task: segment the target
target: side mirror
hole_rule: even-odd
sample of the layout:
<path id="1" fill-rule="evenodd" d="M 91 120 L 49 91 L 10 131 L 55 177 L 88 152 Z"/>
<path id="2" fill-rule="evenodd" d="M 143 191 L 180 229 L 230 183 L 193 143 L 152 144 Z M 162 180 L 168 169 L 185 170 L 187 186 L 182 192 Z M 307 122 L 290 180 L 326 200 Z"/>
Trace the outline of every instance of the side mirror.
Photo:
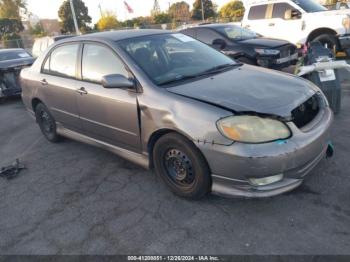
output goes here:
<path id="1" fill-rule="evenodd" d="M 225 40 L 221 39 L 217 39 L 213 40 L 212 44 L 214 47 L 215 48 L 221 50 L 225 49 L 227 45 Z"/>
<path id="2" fill-rule="evenodd" d="M 299 19 L 301 18 L 301 14 L 299 10 L 293 9 L 289 9 L 285 11 L 284 18 L 286 20 Z"/>
<path id="3" fill-rule="evenodd" d="M 102 84 L 104 88 L 132 88 L 135 86 L 134 82 L 128 79 L 124 76 L 119 74 L 110 74 L 112 75 L 107 75 L 102 77 Z"/>

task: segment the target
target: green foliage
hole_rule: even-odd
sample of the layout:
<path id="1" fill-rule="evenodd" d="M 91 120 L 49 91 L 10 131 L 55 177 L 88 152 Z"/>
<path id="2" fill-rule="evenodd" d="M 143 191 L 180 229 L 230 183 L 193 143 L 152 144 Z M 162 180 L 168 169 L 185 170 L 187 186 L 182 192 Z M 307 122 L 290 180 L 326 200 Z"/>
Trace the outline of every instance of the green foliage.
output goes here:
<path id="1" fill-rule="evenodd" d="M 186 22 L 190 20 L 191 15 L 190 10 L 190 6 L 184 1 L 180 1 L 182 2 L 177 2 L 171 5 L 168 11 L 169 16 L 174 20 L 177 21 L 182 22 Z"/>
<path id="2" fill-rule="evenodd" d="M 138 27 L 141 28 L 145 28 L 152 24 L 153 24 L 153 18 L 148 16 L 149 17 L 144 17 L 140 16 L 142 17 L 138 17 L 131 19 L 127 20 L 121 23 L 122 28 L 123 27 L 134 28 Z"/>
<path id="3" fill-rule="evenodd" d="M 66 34 L 67 33 L 75 33 L 75 29 L 74 25 L 73 16 L 71 11 L 70 2 L 69 0 L 65 0 L 60 7 L 58 13 L 58 15 L 61 21 L 61 29 L 62 33 Z M 79 29 L 83 33 L 87 32 L 91 30 L 88 25 L 91 21 L 92 20 L 88 13 L 88 9 L 85 4 L 82 0 L 73 0 L 73 3 L 77 19 Z"/>
<path id="4" fill-rule="evenodd" d="M 212 1 L 210 0 L 195 0 L 195 2 L 193 4 L 192 14 L 192 18 L 195 20 L 202 20 L 202 8 L 201 1 L 203 1 L 204 13 L 204 19 L 212 18 L 216 16 L 216 11 Z"/>
<path id="5" fill-rule="evenodd" d="M 115 29 L 119 26 L 119 23 L 117 19 L 117 16 L 111 12 L 107 12 L 103 14 L 103 15 L 99 20 L 97 23 L 97 28 L 99 31 L 103 31 Z"/>
<path id="6" fill-rule="evenodd" d="M 42 37 L 47 35 L 47 32 L 45 32 L 41 24 L 39 23 L 41 22 L 39 22 L 34 25 L 35 26 L 30 26 L 29 30 L 31 35 L 33 35 L 37 37 Z"/>
<path id="7" fill-rule="evenodd" d="M 20 32 L 24 30 L 23 24 L 19 20 L 15 19 L 11 19 L 5 18 L 4 19 L 0 19 L 0 40 L 9 39 L 14 39 L 14 36 L 19 37 L 16 39 L 20 38 L 18 35 Z"/>
<path id="8" fill-rule="evenodd" d="M 26 10 L 26 4 L 25 0 L 0 0 L 0 18 L 4 18 L 21 20 L 20 11 L 20 9 L 22 9 Z"/>
<path id="9" fill-rule="evenodd" d="M 156 15 L 153 17 L 153 22 L 156 24 L 163 24 L 170 23 L 171 21 L 171 16 L 170 18 L 169 14 L 165 13 L 161 13 Z"/>
<path id="10" fill-rule="evenodd" d="M 244 10 L 244 6 L 242 2 L 238 0 L 233 1 L 229 2 L 222 7 L 219 12 L 220 17 L 223 18 L 229 19 L 231 21 L 240 21 L 242 18 L 244 14 L 245 8 Z"/>

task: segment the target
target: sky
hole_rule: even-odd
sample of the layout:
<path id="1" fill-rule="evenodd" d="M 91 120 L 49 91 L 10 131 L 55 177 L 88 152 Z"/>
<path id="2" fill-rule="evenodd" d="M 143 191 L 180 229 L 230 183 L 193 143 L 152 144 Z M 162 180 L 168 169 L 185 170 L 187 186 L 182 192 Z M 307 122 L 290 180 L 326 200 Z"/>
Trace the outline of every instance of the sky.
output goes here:
<path id="1" fill-rule="evenodd" d="M 87 6 L 89 10 L 89 14 L 92 18 L 94 24 L 100 17 L 100 12 L 98 6 L 100 2 L 103 11 L 111 11 L 117 14 L 119 20 L 123 20 L 128 19 L 139 16 L 144 16 L 149 15 L 151 10 L 153 6 L 153 0 L 125 0 L 131 6 L 134 11 L 134 14 L 127 14 L 124 5 L 123 0 L 83 0 Z M 59 7 L 64 0 L 27 0 L 28 10 L 32 13 L 38 16 L 42 19 L 46 18 L 53 19 L 58 18 L 57 14 Z M 158 0 L 161 10 L 164 11 L 169 7 L 169 3 L 172 4 L 181 0 Z M 220 7 L 230 0 L 212 0 Z M 191 8 L 194 0 L 184 0 L 189 3 Z"/>

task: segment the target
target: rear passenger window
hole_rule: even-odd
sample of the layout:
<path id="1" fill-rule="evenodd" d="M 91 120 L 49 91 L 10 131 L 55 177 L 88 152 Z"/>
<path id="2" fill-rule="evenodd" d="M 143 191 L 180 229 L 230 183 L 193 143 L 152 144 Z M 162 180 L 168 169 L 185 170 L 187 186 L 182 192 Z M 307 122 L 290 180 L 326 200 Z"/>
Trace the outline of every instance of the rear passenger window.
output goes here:
<path id="1" fill-rule="evenodd" d="M 185 34 L 191 37 L 195 38 L 195 33 L 194 29 L 184 29 L 186 30 L 182 30 L 181 33 Z"/>
<path id="2" fill-rule="evenodd" d="M 251 20 L 265 19 L 266 9 L 267 11 L 267 5 L 256 5 L 258 6 L 253 6 L 251 7 L 249 12 L 248 19 Z"/>
<path id="3" fill-rule="evenodd" d="M 79 46 L 78 44 L 71 44 L 67 45 L 61 46 L 53 50 L 49 58 L 47 59 L 43 69 L 44 69 L 44 72 L 61 76 L 70 77 L 76 77 L 76 65 Z"/>
<path id="4" fill-rule="evenodd" d="M 128 77 L 128 73 L 124 65 L 120 59 L 108 48 L 100 45 L 92 44 L 85 44 L 84 46 L 82 64 L 82 74 L 83 80 L 99 83 L 101 82 L 103 76 L 114 74 L 119 74 Z"/>
<path id="5" fill-rule="evenodd" d="M 278 3 L 273 5 L 272 18 L 279 18 L 284 19 L 285 17 L 285 12 L 288 10 L 292 10 L 293 8 L 289 4 L 285 3 Z"/>
<path id="6" fill-rule="evenodd" d="M 196 38 L 200 41 L 205 43 L 209 45 L 211 45 L 215 39 L 223 39 L 220 34 L 217 33 L 210 29 L 204 28 L 197 28 L 196 32 L 197 34 Z"/>

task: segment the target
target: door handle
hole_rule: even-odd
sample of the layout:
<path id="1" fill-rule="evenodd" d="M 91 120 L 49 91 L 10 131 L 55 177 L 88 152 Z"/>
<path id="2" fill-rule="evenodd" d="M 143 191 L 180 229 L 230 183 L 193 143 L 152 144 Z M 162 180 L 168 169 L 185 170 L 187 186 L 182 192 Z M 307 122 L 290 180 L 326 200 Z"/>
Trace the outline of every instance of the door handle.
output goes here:
<path id="1" fill-rule="evenodd" d="M 83 87 L 82 87 L 78 89 L 77 88 L 76 92 L 82 95 L 84 94 L 88 94 L 87 90 Z"/>
<path id="2" fill-rule="evenodd" d="M 41 79 L 43 80 L 40 80 L 41 85 L 46 86 L 48 85 L 48 83 L 46 79 Z"/>
<path id="3" fill-rule="evenodd" d="M 275 23 L 270 23 L 267 25 L 271 26 L 275 26 Z"/>

